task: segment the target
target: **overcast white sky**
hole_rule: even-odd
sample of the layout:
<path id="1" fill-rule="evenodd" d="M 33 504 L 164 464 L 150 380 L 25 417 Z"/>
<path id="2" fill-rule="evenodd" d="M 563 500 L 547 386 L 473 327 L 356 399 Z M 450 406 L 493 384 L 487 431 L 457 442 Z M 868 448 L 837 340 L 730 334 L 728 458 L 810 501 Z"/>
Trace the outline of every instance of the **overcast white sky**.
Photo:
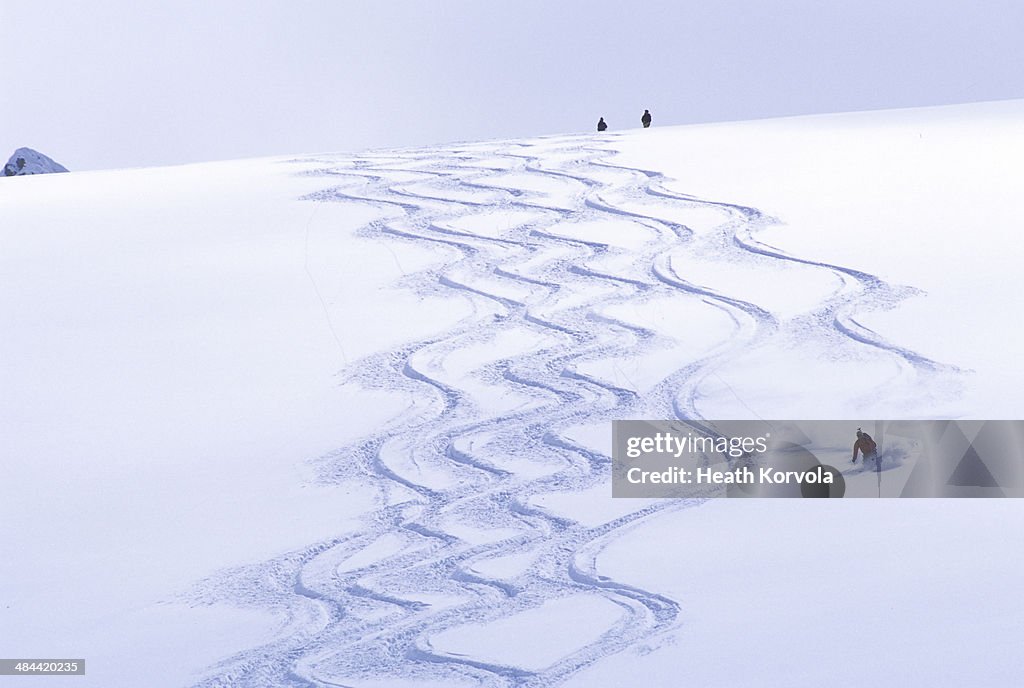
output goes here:
<path id="1" fill-rule="evenodd" d="M 1023 69 L 1024 2 L 1017 0 L 686 0 L 677 1 L 563 0 L 178 0 L 158 3 L 135 0 L 0 0 L 0 163 L 19 145 L 37 148 L 73 170 L 177 163 L 276 154 L 348 150 L 591 130 L 602 114 L 613 129 L 637 127 L 643 108 L 650 108 L 658 125 L 1024 97 Z"/>

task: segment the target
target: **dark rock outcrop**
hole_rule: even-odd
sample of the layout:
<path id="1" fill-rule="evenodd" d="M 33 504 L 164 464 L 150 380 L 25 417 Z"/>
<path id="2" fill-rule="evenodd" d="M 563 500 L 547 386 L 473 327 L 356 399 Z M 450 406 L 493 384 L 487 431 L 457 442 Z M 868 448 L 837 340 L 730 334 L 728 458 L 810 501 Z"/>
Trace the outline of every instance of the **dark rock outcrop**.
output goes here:
<path id="1" fill-rule="evenodd" d="M 68 172 L 67 169 L 47 156 L 29 148 L 18 148 L 4 167 L 4 176 L 12 176 Z"/>

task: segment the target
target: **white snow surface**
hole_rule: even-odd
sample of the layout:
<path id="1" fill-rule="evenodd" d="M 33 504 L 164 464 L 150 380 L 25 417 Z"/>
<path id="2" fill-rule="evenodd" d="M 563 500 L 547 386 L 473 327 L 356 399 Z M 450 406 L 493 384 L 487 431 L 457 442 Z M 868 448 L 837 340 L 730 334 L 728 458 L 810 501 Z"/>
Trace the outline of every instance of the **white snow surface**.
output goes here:
<path id="1" fill-rule="evenodd" d="M 415 149 L 14 178 L 0 182 L 0 452 L 0 529 L 0 655 L 86 658 L 86 677 L 34 680 L 36 685 L 117 686 L 593 686 L 1014 685 L 1022 674 L 1024 510 L 1015 500 L 613 501 L 609 480 L 610 421 L 617 418 L 1020 418 L 1024 413 L 1017 203 L 1024 166 L 1024 101 L 461 144 Z"/>

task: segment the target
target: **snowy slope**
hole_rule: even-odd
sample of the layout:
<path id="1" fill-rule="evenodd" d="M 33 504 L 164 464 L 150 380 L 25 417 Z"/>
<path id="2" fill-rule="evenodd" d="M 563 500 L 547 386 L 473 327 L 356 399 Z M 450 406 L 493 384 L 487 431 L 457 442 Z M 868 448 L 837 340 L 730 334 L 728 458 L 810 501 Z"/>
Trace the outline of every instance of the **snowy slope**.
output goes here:
<path id="1" fill-rule="evenodd" d="M 1015 180 L 1021 178 L 1024 102 L 980 105 L 456 145 L 434 148 L 11 179 L 2 184 L 1 419 L 5 470 L 0 515 L 12 556 L 0 560 L 0 638 L 8 656 L 85 656 L 88 685 L 388 686 L 515 685 L 900 685 L 961 679 L 1000 686 L 1024 668 L 1006 649 L 1020 645 L 1022 509 L 1011 502 L 686 502 L 611 499 L 608 479 L 609 421 L 616 418 L 1021 417 L 1016 259 Z"/>

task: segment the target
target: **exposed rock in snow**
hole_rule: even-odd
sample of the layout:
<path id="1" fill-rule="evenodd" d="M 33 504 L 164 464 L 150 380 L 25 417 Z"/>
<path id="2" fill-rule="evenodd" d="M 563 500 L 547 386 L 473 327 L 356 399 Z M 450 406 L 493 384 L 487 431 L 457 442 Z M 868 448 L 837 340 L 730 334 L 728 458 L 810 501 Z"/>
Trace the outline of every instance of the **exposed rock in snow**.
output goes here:
<path id="1" fill-rule="evenodd" d="M 10 176 L 67 172 L 67 169 L 47 156 L 32 149 L 23 147 L 16 150 L 4 167 L 4 176 Z"/>

